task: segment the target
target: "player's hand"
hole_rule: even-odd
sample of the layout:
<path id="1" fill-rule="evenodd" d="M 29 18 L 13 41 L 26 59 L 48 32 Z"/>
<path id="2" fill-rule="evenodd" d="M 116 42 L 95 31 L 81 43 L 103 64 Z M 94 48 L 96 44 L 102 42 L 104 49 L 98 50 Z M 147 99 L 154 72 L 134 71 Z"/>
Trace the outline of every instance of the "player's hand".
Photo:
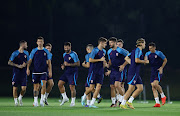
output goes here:
<path id="1" fill-rule="evenodd" d="M 122 72 L 124 69 L 125 68 L 124 65 L 120 65 L 119 67 L 119 71 Z"/>
<path id="2" fill-rule="evenodd" d="M 62 63 L 61 65 L 61 69 L 64 70 L 65 68 L 65 67 Z"/>
<path id="3" fill-rule="evenodd" d="M 30 75 L 30 71 L 27 67 L 27 69 L 26 72 L 28 77 Z"/>
<path id="4" fill-rule="evenodd" d="M 26 63 L 24 61 L 22 65 L 24 67 L 26 67 Z"/>
<path id="5" fill-rule="evenodd" d="M 50 79 L 51 77 L 52 79 L 52 71 L 49 71 L 48 75 Z"/>
<path id="6" fill-rule="evenodd" d="M 105 72 L 105 76 L 109 76 L 111 72 L 111 70 L 107 70 L 107 72 Z"/>
<path id="7" fill-rule="evenodd" d="M 101 61 L 105 61 L 105 57 L 104 56 L 99 60 Z"/>
<path id="8" fill-rule="evenodd" d="M 163 74 L 163 68 L 161 67 L 158 69 L 159 73 L 159 74 Z"/>
<path id="9" fill-rule="evenodd" d="M 70 64 L 69 63 L 65 61 L 64 64 L 64 66 L 70 66 Z"/>
<path id="10" fill-rule="evenodd" d="M 145 60 L 145 64 L 149 64 L 149 60 Z"/>
<path id="11" fill-rule="evenodd" d="M 82 64 L 83 67 L 86 63 L 85 60 Z"/>

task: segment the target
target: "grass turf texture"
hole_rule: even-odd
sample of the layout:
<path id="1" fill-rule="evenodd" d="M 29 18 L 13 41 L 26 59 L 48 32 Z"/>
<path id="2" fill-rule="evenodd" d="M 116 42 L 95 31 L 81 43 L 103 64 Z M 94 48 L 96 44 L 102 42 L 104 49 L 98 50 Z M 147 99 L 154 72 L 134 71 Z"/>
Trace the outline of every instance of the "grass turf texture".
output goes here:
<path id="1" fill-rule="evenodd" d="M 33 98 L 23 98 L 23 106 L 14 107 L 14 103 L 13 98 L 0 98 L 0 116 L 58 116 L 56 115 L 63 116 L 111 116 L 119 115 L 128 116 L 157 116 L 155 115 L 162 116 L 180 116 L 180 101 L 174 101 L 173 104 L 166 104 L 163 106 L 159 108 L 153 108 L 152 106 L 155 104 L 154 101 L 149 101 L 149 103 L 147 104 L 137 103 L 137 101 L 134 101 L 133 104 L 136 109 L 134 110 L 131 109 L 127 110 L 120 109 L 119 107 L 114 108 L 110 108 L 111 102 L 110 100 L 104 100 L 99 104 L 94 104 L 100 108 L 93 109 L 95 108 L 90 108 L 82 107 L 80 101 L 80 99 L 76 100 L 76 106 L 74 107 L 70 107 L 70 102 L 63 105 L 64 106 L 59 106 L 59 104 L 58 99 L 54 98 L 48 98 L 49 106 L 41 107 L 34 107 L 32 106 L 33 102 Z"/>

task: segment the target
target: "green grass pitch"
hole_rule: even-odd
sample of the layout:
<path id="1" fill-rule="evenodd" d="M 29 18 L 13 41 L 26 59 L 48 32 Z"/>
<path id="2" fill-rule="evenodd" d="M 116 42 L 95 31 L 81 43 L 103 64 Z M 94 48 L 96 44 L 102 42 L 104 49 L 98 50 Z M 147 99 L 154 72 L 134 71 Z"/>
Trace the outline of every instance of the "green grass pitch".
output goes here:
<path id="1" fill-rule="evenodd" d="M 20 106 L 16 107 L 15 108 L 13 98 L 0 98 L 0 116 L 117 116 L 115 115 L 122 116 L 180 116 L 180 101 L 174 101 L 173 104 L 166 104 L 163 106 L 159 108 L 153 108 L 152 106 L 154 105 L 154 101 L 149 101 L 149 103 L 147 104 L 137 103 L 137 101 L 133 101 L 134 107 L 137 109 L 133 110 L 132 109 L 126 110 L 121 109 L 118 107 L 114 108 L 110 108 L 111 102 L 110 100 L 103 100 L 100 104 L 96 104 L 99 108 L 96 109 L 92 108 L 88 108 L 82 107 L 80 103 L 80 99 L 76 100 L 76 106 L 74 107 L 70 107 L 70 102 L 65 104 L 63 105 L 65 106 L 59 106 L 59 104 L 58 99 L 54 98 L 48 98 L 49 106 L 41 107 L 34 107 L 32 106 L 33 100 L 33 98 L 23 98 L 23 104 L 24 104 L 21 108 Z"/>

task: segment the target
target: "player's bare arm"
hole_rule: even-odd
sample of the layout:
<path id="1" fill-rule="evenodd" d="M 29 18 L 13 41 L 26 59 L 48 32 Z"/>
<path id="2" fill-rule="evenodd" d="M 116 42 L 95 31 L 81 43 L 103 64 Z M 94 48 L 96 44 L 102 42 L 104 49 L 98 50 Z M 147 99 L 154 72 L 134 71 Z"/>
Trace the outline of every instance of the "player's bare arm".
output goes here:
<path id="1" fill-rule="evenodd" d="M 80 62 L 78 61 L 79 62 L 72 63 L 64 62 L 64 66 L 69 66 L 73 67 L 80 66 Z"/>
<path id="2" fill-rule="evenodd" d="M 167 63 L 167 58 L 165 58 L 161 67 L 158 69 L 160 74 L 164 73 L 163 72 L 163 70 L 165 66 Z"/>
<path id="3" fill-rule="evenodd" d="M 8 61 L 8 65 L 13 66 L 14 66 L 21 69 L 25 67 L 26 67 L 26 63 L 24 61 L 23 64 L 19 65 L 14 63 L 10 60 Z"/>
<path id="4" fill-rule="evenodd" d="M 105 61 L 105 57 L 100 58 L 102 59 L 95 59 L 89 58 L 89 62 L 93 63 L 98 62 Z"/>
<path id="5" fill-rule="evenodd" d="M 138 58 L 136 58 L 135 61 L 137 63 L 148 64 L 149 62 L 149 60 L 141 60 Z"/>
<path id="6" fill-rule="evenodd" d="M 30 74 L 30 69 L 29 68 L 32 62 L 32 59 L 30 59 L 27 64 L 27 72 L 26 70 L 28 77 Z"/>
<path id="7" fill-rule="evenodd" d="M 48 60 L 48 65 L 49 77 L 52 78 L 52 67 L 51 60 Z"/>
<path id="8" fill-rule="evenodd" d="M 126 61 L 121 65 L 119 66 L 119 70 L 120 72 L 124 70 L 125 66 L 129 63 Z"/>
<path id="9" fill-rule="evenodd" d="M 83 67 L 88 68 L 90 67 L 90 63 L 89 62 L 85 62 L 85 60 L 82 64 Z"/>
<path id="10" fill-rule="evenodd" d="M 130 63 L 131 65 L 131 59 L 127 56 L 126 55 L 125 59 L 129 65 Z"/>

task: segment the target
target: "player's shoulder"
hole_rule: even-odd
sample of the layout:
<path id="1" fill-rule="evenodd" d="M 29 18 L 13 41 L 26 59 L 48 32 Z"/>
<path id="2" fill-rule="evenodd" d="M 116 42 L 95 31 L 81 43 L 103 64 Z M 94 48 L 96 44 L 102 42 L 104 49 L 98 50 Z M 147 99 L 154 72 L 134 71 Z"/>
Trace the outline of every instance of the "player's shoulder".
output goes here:
<path id="1" fill-rule="evenodd" d="M 11 54 L 15 54 L 13 55 L 18 54 L 20 53 L 18 52 L 20 51 L 16 50 Z"/>
<path id="2" fill-rule="evenodd" d="M 30 53 L 26 50 L 24 50 L 25 55 L 26 54 L 28 54 Z"/>
<path id="3" fill-rule="evenodd" d="M 105 54 L 106 52 L 106 50 L 104 49 L 102 49 Z"/>
<path id="4" fill-rule="evenodd" d="M 107 53 L 108 54 L 110 54 L 112 50 L 112 48 L 110 48 Z"/>
<path id="5" fill-rule="evenodd" d="M 38 50 L 37 46 L 36 48 L 34 48 L 33 47 L 32 52 L 36 52 Z"/>
<path id="6" fill-rule="evenodd" d="M 148 53 L 147 51 L 145 55 L 148 56 L 151 54 L 151 51 L 148 51 Z"/>
<path id="7" fill-rule="evenodd" d="M 43 48 L 44 51 L 48 53 L 51 53 L 45 48 Z"/>
<path id="8" fill-rule="evenodd" d="M 90 53 L 89 53 L 85 55 L 85 57 L 89 57 L 90 55 Z"/>
<path id="9" fill-rule="evenodd" d="M 156 50 L 155 53 L 157 54 L 161 54 L 162 52 L 158 50 Z"/>
<path id="10" fill-rule="evenodd" d="M 63 58 L 66 54 L 67 53 L 63 53 Z"/>
<path id="11" fill-rule="evenodd" d="M 73 50 L 70 54 L 76 55 L 78 54 L 74 51 Z"/>

